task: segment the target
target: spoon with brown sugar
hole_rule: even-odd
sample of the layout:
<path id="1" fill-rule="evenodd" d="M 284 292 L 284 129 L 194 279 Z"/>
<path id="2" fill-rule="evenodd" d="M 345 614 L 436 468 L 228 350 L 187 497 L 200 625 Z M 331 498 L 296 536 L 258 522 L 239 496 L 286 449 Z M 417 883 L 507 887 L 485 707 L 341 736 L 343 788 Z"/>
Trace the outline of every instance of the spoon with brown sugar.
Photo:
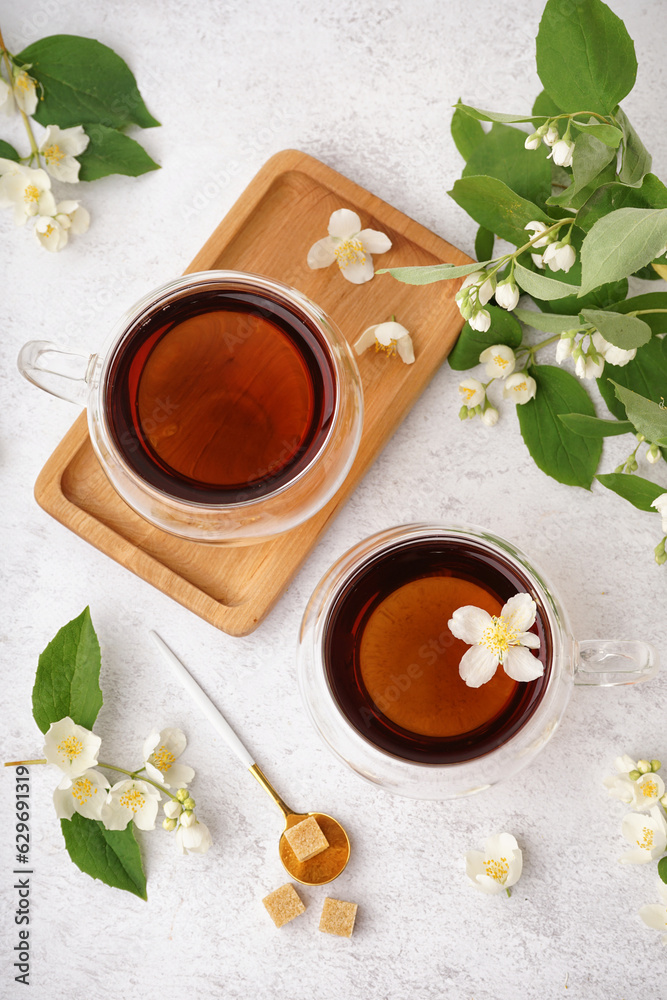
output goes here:
<path id="1" fill-rule="evenodd" d="M 161 653 L 181 683 L 212 724 L 218 733 L 241 762 L 270 796 L 283 814 L 285 828 L 279 840 L 279 853 L 283 865 L 292 878 L 305 885 L 322 885 L 332 881 L 339 876 L 346 866 L 350 855 L 350 842 L 345 830 L 339 822 L 327 814 L 316 812 L 302 814 L 296 813 L 280 797 L 246 748 L 220 712 L 176 656 L 156 632 L 151 630 L 150 634 Z M 328 845 L 313 856 L 300 860 L 286 836 L 287 832 L 310 818 L 315 820 Z"/>

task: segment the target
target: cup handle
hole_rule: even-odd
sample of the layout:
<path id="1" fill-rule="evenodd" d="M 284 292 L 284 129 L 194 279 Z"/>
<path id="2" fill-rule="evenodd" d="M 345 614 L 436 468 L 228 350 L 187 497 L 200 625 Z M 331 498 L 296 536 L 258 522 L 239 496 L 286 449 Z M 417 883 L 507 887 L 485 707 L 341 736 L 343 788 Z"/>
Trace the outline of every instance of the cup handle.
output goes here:
<path id="1" fill-rule="evenodd" d="M 652 679 L 657 674 L 659 667 L 659 658 L 657 650 L 651 644 L 641 641 L 607 640 L 583 640 L 575 644 L 575 684 L 593 686 L 612 686 L 630 684 Z"/>
<path id="2" fill-rule="evenodd" d="M 84 355 L 63 351 L 48 341 L 30 341 L 23 346 L 18 357 L 18 369 L 28 381 L 55 396 L 85 406 L 88 398 L 90 380 L 98 355 Z"/>

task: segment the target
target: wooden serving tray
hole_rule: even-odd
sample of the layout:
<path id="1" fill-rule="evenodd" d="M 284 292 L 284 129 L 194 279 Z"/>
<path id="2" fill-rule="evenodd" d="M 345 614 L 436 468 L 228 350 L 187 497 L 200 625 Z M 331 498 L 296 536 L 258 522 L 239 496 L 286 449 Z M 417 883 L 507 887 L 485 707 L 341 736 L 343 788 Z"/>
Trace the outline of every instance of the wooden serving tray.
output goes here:
<path id="1" fill-rule="evenodd" d="M 124 503 L 107 481 L 89 440 L 85 411 L 81 414 L 44 466 L 36 482 L 35 497 L 44 510 L 111 558 L 223 631 L 239 637 L 253 631 L 275 603 L 319 537 L 390 438 L 453 345 L 463 322 L 453 298 L 460 282 L 450 281 L 419 287 L 402 285 L 387 275 L 377 276 L 363 286 L 346 282 L 335 264 L 323 270 L 309 270 L 305 260 L 311 244 L 326 235 L 330 213 L 345 206 L 359 213 L 363 227 L 381 230 L 390 236 L 393 249 L 374 260 L 377 267 L 447 262 L 459 265 L 471 262 L 470 258 L 411 219 L 314 158 L 291 149 L 274 155 L 260 170 L 185 272 L 222 268 L 254 272 L 291 284 L 317 302 L 334 320 L 351 343 L 370 325 L 385 321 L 392 314 L 411 331 L 417 360 L 410 366 L 371 349 L 358 359 L 365 399 L 364 429 L 357 458 L 344 484 L 333 499 L 309 521 L 274 539 L 248 546 L 230 547 L 179 539 L 149 524 Z"/>

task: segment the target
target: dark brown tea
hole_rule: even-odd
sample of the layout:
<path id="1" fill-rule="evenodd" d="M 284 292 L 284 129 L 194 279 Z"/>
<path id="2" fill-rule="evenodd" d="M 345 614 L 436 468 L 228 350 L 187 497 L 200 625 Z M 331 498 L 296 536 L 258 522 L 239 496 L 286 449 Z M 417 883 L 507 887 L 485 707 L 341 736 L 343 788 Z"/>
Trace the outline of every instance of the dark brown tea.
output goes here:
<path id="1" fill-rule="evenodd" d="M 540 649 L 535 651 L 546 668 L 543 676 L 531 682 L 516 683 L 499 666 L 492 680 L 478 688 L 469 688 L 459 676 L 459 661 L 470 646 L 451 635 L 447 623 L 457 608 L 472 604 L 497 617 L 506 601 L 517 592 L 526 591 L 536 598 L 530 583 L 509 561 L 470 542 L 435 539 L 405 542 L 369 560 L 348 582 L 331 610 L 325 631 L 325 665 L 330 689 L 341 710 L 359 733 L 382 750 L 403 759 L 425 763 L 454 763 L 478 758 L 505 743 L 525 723 L 540 700 L 548 682 L 552 640 L 539 604 L 533 631 L 540 637 Z"/>
<path id="2" fill-rule="evenodd" d="M 238 289 L 204 289 L 158 309 L 134 326 L 111 360 L 105 403 L 112 436 L 126 461 L 145 482 L 168 495 L 193 503 L 231 504 L 260 498 L 285 486 L 305 469 L 321 448 L 330 430 L 336 405 L 335 375 L 329 350 L 317 325 L 280 298 Z"/>

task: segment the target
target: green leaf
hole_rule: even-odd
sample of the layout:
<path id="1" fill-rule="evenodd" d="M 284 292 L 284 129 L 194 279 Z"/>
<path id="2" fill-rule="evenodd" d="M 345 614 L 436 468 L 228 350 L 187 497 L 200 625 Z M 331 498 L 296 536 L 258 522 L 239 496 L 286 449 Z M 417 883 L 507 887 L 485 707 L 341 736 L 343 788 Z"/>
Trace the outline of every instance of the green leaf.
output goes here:
<path id="1" fill-rule="evenodd" d="M 600 122 L 592 118 L 586 123 L 575 121 L 572 122 L 573 126 L 584 134 L 593 136 L 608 146 L 617 149 L 620 144 L 623 137 L 623 132 L 615 126 Z"/>
<path id="2" fill-rule="evenodd" d="M 597 438 L 622 435 L 628 433 L 634 433 L 634 427 L 630 421 L 608 420 L 577 413 L 561 414 L 559 418 L 569 430 L 582 436 Z"/>
<path id="3" fill-rule="evenodd" d="M 500 180 L 489 176 L 465 176 L 455 182 L 453 189 L 448 192 L 455 202 L 461 207 L 480 225 L 494 232 L 500 237 L 517 246 L 521 246 L 530 239 L 525 230 L 526 224 L 535 219 L 549 225 L 553 222 L 536 204 L 521 197 Z"/>
<path id="4" fill-rule="evenodd" d="M 582 277 L 581 295 L 605 283 L 624 278 L 656 258 L 667 243 L 667 209 L 621 208 L 599 219 L 593 226 L 584 240 L 581 251 Z"/>
<path id="5" fill-rule="evenodd" d="M 605 487 L 628 501 L 639 510 L 656 513 L 656 509 L 652 506 L 652 502 L 665 492 L 665 488 L 635 475 L 618 473 L 602 474 L 595 477 Z"/>
<path id="6" fill-rule="evenodd" d="M 55 124 L 65 129 L 86 122 L 101 124 L 111 128 L 122 128 L 134 123 L 144 128 L 156 126 L 160 124 L 148 111 L 137 87 L 135 78 L 126 63 L 113 50 L 93 39 L 64 34 L 47 37 L 31 44 L 16 57 L 18 62 L 31 64 L 30 75 L 36 79 L 43 89 L 43 98 L 39 101 L 33 117 L 42 125 Z"/>
<path id="7" fill-rule="evenodd" d="M 641 185 L 644 177 L 651 169 L 652 158 L 644 146 L 629 120 L 622 110 L 618 108 L 615 116 L 623 130 L 623 149 L 619 181 L 627 185 L 634 187 Z"/>
<path id="8" fill-rule="evenodd" d="M 449 363 L 451 368 L 458 371 L 466 370 L 479 364 L 479 356 L 486 348 L 503 343 L 514 349 L 518 348 L 522 340 L 522 332 L 519 322 L 514 318 L 513 314 L 499 307 L 488 305 L 484 308 L 491 314 L 491 325 L 488 331 L 477 331 L 471 328 L 469 322 L 466 322 L 456 343 L 448 358 Z"/>
<path id="9" fill-rule="evenodd" d="M 460 107 L 456 107 L 451 122 L 451 134 L 454 142 L 461 156 L 467 161 L 476 147 L 485 138 L 485 133 L 479 121 L 464 112 Z"/>
<path id="10" fill-rule="evenodd" d="M 459 101 L 454 107 L 469 116 L 480 121 L 504 123 L 535 122 L 541 123 L 543 116 L 540 115 L 536 116 L 516 115 L 504 113 L 489 112 L 466 105 Z"/>
<path id="11" fill-rule="evenodd" d="M 137 141 L 115 130 L 99 124 L 85 124 L 84 128 L 90 140 L 86 149 L 78 158 L 81 165 L 79 181 L 91 181 L 112 174 L 121 174 L 135 176 L 160 168 Z"/>
<path id="12" fill-rule="evenodd" d="M 517 408 L 521 433 L 531 455 L 540 469 L 561 483 L 589 488 L 596 470 L 602 451 L 602 440 L 583 437 L 567 428 L 559 418 L 561 414 L 580 413 L 595 416 L 594 407 L 586 391 L 579 380 L 565 370 L 554 366 L 531 366 L 530 373 L 538 384 L 535 398 Z"/>
<path id="13" fill-rule="evenodd" d="M 515 278 L 520 287 L 531 296 L 539 299 L 556 300 L 573 294 L 573 286 L 565 282 L 550 278 L 543 274 L 531 271 L 517 262 L 515 266 Z"/>
<path id="14" fill-rule="evenodd" d="M 514 311 L 514 315 L 523 323 L 541 331 L 553 334 L 561 333 L 578 325 L 571 314 L 566 315 L 537 312 L 530 310 L 517 307 Z"/>
<path id="15" fill-rule="evenodd" d="M 101 660 L 99 643 L 91 621 L 89 607 L 82 614 L 61 628 L 40 656 L 32 694 L 34 719 L 44 734 L 52 723 L 68 716 L 77 724 L 88 729 L 92 728 L 103 701 L 99 681 Z"/>
<path id="16" fill-rule="evenodd" d="M 630 350 L 642 346 L 651 339 L 652 333 L 650 326 L 636 317 L 632 317 L 608 310 L 599 310 L 583 309 L 581 313 L 584 320 L 594 326 L 610 344 L 624 350 Z"/>
<path id="17" fill-rule="evenodd" d="M 10 144 L 3 140 L 0 140 L 0 158 L 8 159 L 16 162 L 20 162 L 20 154 Z"/>
<path id="18" fill-rule="evenodd" d="M 551 164 L 542 149 L 532 150 L 525 150 L 526 133 L 507 125 L 495 124 L 473 151 L 463 171 L 463 176 L 487 176 L 494 177 L 502 181 L 514 192 L 522 197 L 539 204 L 544 204 L 551 193 Z"/>
<path id="19" fill-rule="evenodd" d="M 608 115 L 632 89 L 636 80 L 637 62 L 633 43 L 622 21 L 600 0 L 548 0 L 543 13 L 536 41 L 536 57 L 538 74 L 545 89 L 554 101 L 566 112 L 585 111 Z"/>
<path id="20" fill-rule="evenodd" d="M 543 116 L 547 118 L 552 118 L 561 114 L 562 110 L 549 95 L 544 89 L 538 95 L 533 105 L 532 112 L 534 116 Z"/>
<path id="21" fill-rule="evenodd" d="M 479 227 L 475 240 L 475 255 L 478 260 L 486 259 L 490 260 L 493 256 L 495 238 L 495 234 L 483 227 Z"/>
<path id="22" fill-rule="evenodd" d="M 123 831 L 105 829 L 103 824 L 75 813 L 70 820 L 60 820 L 66 847 L 71 859 L 81 871 L 110 886 L 128 891 L 143 899 L 147 900 L 146 883 L 139 847 L 134 836 L 132 821 Z"/>
<path id="23" fill-rule="evenodd" d="M 452 279 L 464 276 L 479 270 L 492 261 L 488 260 L 465 265 L 457 266 L 446 264 L 377 269 L 376 274 L 388 273 L 401 282 L 412 285 L 423 285 L 442 280 Z"/>
<path id="24" fill-rule="evenodd" d="M 618 313 L 626 313 L 653 309 L 658 310 L 664 310 L 663 312 L 647 313 L 641 316 L 642 321 L 649 325 L 654 335 L 667 332 L 667 292 L 650 292 L 642 295 L 632 297 L 612 304 L 609 308 Z"/>
<path id="25" fill-rule="evenodd" d="M 645 345 L 637 350 L 636 357 L 625 366 L 617 366 L 606 363 L 602 376 L 597 381 L 600 392 L 610 411 L 619 419 L 626 419 L 627 415 L 624 406 L 618 399 L 610 380 L 647 398 L 660 402 L 664 396 L 667 401 L 667 388 L 665 374 L 667 370 L 667 338 L 654 337 Z"/>
<path id="26" fill-rule="evenodd" d="M 650 443 L 660 443 L 667 438 L 667 408 L 662 408 L 658 403 L 631 390 L 611 380 L 617 397 L 624 407 L 628 418 L 638 433 L 643 435 Z"/>
<path id="27" fill-rule="evenodd" d="M 627 207 L 642 208 L 667 208 L 667 188 L 654 174 L 646 174 L 640 187 L 633 188 L 621 183 L 611 183 L 595 190 L 577 213 L 577 226 L 588 232 L 599 219 L 618 209 Z"/>
<path id="28" fill-rule="evenodd" d="M 667 883 L 667 855 L 659 860 L 658 865 L 658 874 L 661 880 L 665 883 Z"/>
<path id="29" fill-rule="evenodd" d="M 591 187 L 590 191 L 584 197 L 582 203 L 591 195 L 593 183 L 599 181 L 598 186 L 614 179 L 615 171 L 616 151 L 589 134 L 583 134 L 576 141 L 572 161 L 573 183 L 561 194 L 550 198 L 548 204 L 578 207 L 573 201 L 574 195 L 578 194 Z"/>

